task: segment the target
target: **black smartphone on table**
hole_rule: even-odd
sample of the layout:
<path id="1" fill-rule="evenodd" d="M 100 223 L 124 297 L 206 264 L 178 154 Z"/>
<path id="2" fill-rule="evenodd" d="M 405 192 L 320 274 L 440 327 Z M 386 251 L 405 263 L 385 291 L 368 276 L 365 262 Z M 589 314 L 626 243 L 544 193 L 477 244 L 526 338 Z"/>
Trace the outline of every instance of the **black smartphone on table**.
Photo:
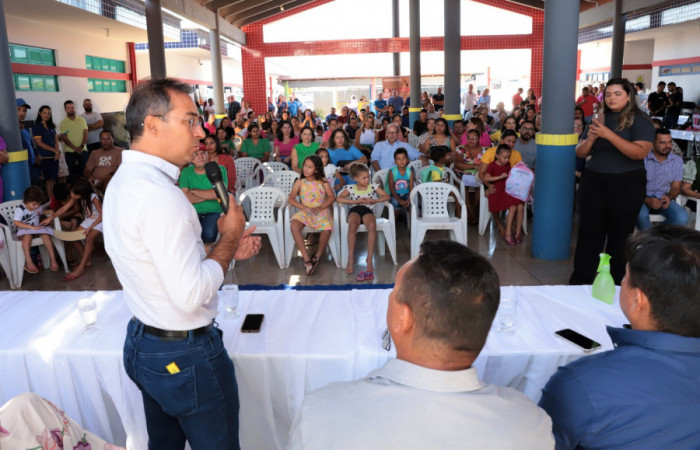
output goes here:
<path id="1" fill-rule="evenodd" d="M 585 352 L 588 353 L 600 348 L 600 344 L 585 336 L 573 330 L 569 329 L 563 329 L 555 332 L 556 335 L 572 343 L 580 348 Z"/>
<path id="2" fill-rule="evenodd" d="M 247 314 L 242 325 L 241 330 L 242 333 L 259 333 L 264 319 L 264 314 Z"/>

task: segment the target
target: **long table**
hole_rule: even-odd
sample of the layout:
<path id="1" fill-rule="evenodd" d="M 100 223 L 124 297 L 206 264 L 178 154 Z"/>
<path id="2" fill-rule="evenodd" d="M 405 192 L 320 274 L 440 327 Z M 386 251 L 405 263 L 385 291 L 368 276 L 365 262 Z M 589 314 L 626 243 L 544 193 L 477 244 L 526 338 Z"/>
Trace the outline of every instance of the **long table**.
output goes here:
<path id="1" fill-rule="evenodd" d="M 243 448 L 284 449 L 290 427 L 306 393 L 330 382 L 354 380 L 381 366 L 396 353 L 382 349 L 382 343 L 389 290 L 315 291 L 241 291 L 240 317 L 233 319 L 217 318 L 235 365 L 241 402 L 240 433 Z M 0 296 L 0 405 L 21 392 L 36 392 L 60 406 L 83 426 L 111 442 L 139 450 L 148 448 L 141 394 L 123 370 L 122 348 L 126 325 L 131 316 L 123 300 L 121 291 L 93 292 L 3 292 Z M 556 368 L 584 355 L 578 348 L 554 336 L 554 330 L 572 328 L 601 343 L 603 351 L 613 348 L 604 326 L 621 326 L 626 321 L 617 304 L 608 305 L 592 298 L 589 287 L 540 286 L 536 287 L 502 287 L 502 296 L 519 299 L 516 335 L 508 336 L 497 333 L 495 323 L 484 349 L 474 365 L 486 382 L 516 388 L 537 402 L 542 388 Z M 78 299 L 94 297 L 98 305 L 97 333 L 85 336 L 77 307 Z M 246 313 L 265 313 L 265 319 L 260 334 L 242 334 L 239 330 Z"/>

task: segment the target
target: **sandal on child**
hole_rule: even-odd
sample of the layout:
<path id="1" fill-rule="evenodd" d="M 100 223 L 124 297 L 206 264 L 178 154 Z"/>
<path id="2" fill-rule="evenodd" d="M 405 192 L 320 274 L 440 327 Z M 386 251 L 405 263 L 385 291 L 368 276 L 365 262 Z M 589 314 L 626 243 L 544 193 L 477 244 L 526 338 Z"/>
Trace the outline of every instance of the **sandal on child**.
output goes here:
<path id="1" fill-rule="evenodd" d="M 514 240 L 512 236 L 504 236 L 504 239 L 507 244 L 513 246 L 517 245 L 516 241 Z"/>
<path id="2" fill-rule="evenodd" d="M 50 271 L 53 272 L 57 272 L 59 270 L 60 266 L 59 267 L 58 263 L 55 263 L 50 266 Z"/>
<path id="3" fill-rule="evenodd" d="M 373 271 L 367 271 L 365 272 L 364 273 L 364 281 L 369 281 L 374 279 L 374 275 Z"/>
<path id="4" fill-rule="evenodd" d="M 364 281 L 366 280 L 365 275 L 366 277 L 366 272 L 365 272 L 362 271 L 357 274 L 356 281 Z"/>
<path id="5" fill-rule="evenodd" d="M 25 265 L 24 267 L 24 271 L 28 273 L 33 274 L 39 273 L 39 269 L 36 267 L 35 267 L 32 269 L 31 269 Z"/>
<path id="6" fill-rule="evenodd" d="M 514 242 L 515 242 L 517 246 L 517 244 L 521 244 L 523 242 L 523 238 L 522 235 L 518 234 L 517 233 L 514 237 Z"/>
<path id="7" fill-rule="evenodd" d="M 319 260 L 316 256 L 313 256 L 310 262 L 311 263 L 311 267 L 309 270 L 307 267 L 307 276 L 311 276 L 314 272 L 320 261 Z"/>

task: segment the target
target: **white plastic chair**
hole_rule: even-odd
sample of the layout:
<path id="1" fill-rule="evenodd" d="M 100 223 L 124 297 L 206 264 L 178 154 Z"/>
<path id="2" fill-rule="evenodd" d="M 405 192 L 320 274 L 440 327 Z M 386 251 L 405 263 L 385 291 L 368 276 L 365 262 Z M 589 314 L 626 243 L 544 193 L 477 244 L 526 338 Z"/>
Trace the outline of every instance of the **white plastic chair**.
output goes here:
<path id="1" fill-rule="evenodd" d="M 418 159 L 417 160 L 411 161 L 408 166 L 411 167 L 412 172 L 414 175 L 414 179 L 415 185 L 421 184 L 420 183 L 420 179 L 419 175 L 423 167 L 423 163 L 422 160 Z"/>
<path id="2" fill-rule="evenodd" d="M 17 287 L 14 283 L 14 279 L 12 267 L 10 260 L 9 253 L 5 240 L 5 234 L 4 230 L 0 230 L 0 266 L 4 271 L 8 279 L 10 289 L 14 289 Z"/>
<path id="3" fill-rule="evenodd" d="M 341 268 L 341 254 L 339 234 L 340 233 L 338 204 L 334 202 L 332 206 L 333 228 L 329 241 L 328 246 L 337 268 Z M 294 250 L 295 243 L 291 231 L 291 218 L 298 209 L 288 203 L 284 211 L 284 220 L 286 267 L 289 267 Z M 302 236 L 311 233 L 320 233 L 320 231 L 306 226 L 302 230 Z"/>
<path id="4" fill-rule="evenodd" d="M 395 215 L 393 206 L 387 202 L 375 203 L 374 214 L 376 219 L 377 239 L 378 252 L 380 256 L 384 256 L 385 252 L 385 242 L 388 247 L 395 266 L 397 265 L 396 246 Z M 348 250 L 349 252 L 348 239 L 349 227 L 347 221 L 349 210 L 352 205 L 344 204 L 337 204 L 340 211 L 340 236 L 342 267 L 346 269 L 348 262 Z M 369 231 L 364 224 L 360 224 L 357 233 Z M 384 209 L 389 213 L 387 218 L 382 217 Z"/>
<path id="5" fill-rule="evenodd" d="M 275 215 L 275 210 L 280 207 L 284 208 L 286 204 L 286 197 L 282 191 L 276 188 L 260 186 L 247 190 L 241 195 L 241 200 L 249 199 L 250 203 L 250 214 L 249 219 L 246 224 L 246 228 L 253 226 L 257 227 L 254 234 L 266 234 L 269 239 L 280 268 L 285 269 L 285 255 L 283 221 L 283 214 L 280 210 Z"/>
<path id="6" fill-rule="evenodd" d="M 680 195 L 676 197 L 676 201 L 680 204 L 685 207 L 691 220 L 693 220 L 691 216 L 695 215 L 694 220 L 695 225 L 694 229 L 700 231 L 700 221 L 698 217 L 698 208 L 700 208 L 700 202 L 698 199 L 685 196 L 686 195 Z M 692 212 L 688 207 L 688 202 L 694 202 L 696 206 L 696 211 Z"/>
<path id="7" fill-rule="evenodd" d="M 387 168 L 388 169 L 382 169 L 374 173 L 374 174 L 372 178 L 372 182 L 378 184 L 383 188 L 381 189 L 385 189 L 387 184 L 388 174 L 391 169 Z M 388 190 L 387 193 L 389 193 Z"/>
<path id="8" fill-rule="evenodd" d="M 289 171 L 288 165 L 280 162 L 264 162 L 257 167 L 249 177 L 246 181 L 246 186 L 248 189 L 250 188 L 259 186 L 263 184 L 265 179 L 271 174 L 278 172 Z"/>
<path id="9" fill-rule="evenodd" d="M 15 209 L 23 202 L 20 200 L 14 200 L 0 204 L 0 214 L 8 225 L 0 224 L 5 236 L 5 244 L 7 248 L 15 287 L 21 287 L 24 274 L 25 257 L 21 242 L 16 235 L 17 230 L 14 224 L 14 215 Z M 66 259 L 63 241 L 52 236 L 52 241 L 57 254 L 63 264 L 66 273 L 70 272 Z M 39 247 L 44 267 L 50 267 L 50 257 L 40 237 L 32 238 L 31 247 Z"/>
<path id="10" fill-rule="evenodd" d="M 463 199 L 459 195 L 458 189 L 447 183 L 423 183 L 412 190 L 409 198 L 411 205 L 411 258 L 418 256 L 420 246 L 428 229 L 450 230 L 450 238 L 467 246 L 467 229 L 466 206 Z M 451 217 L 448 211 L 448 199 L 451 193 L 455 194 L 463 212 L 461 218 Z M 421 217 L 417 216 L 420 207 Z"/>
<path id="11" fill-rule="evenodd" d="M 288 197 L 291 192 L 294 183 L 300 176 L 300 174 L 294 171 L 288 170 L 282 171 L 275 171 L 267 174 L 262 184 L 262 186 L 274 187 L 279 189 Z"/>
<path id="12" fill-rule="evenodd" d="M 417 149 L 419 146 L 419 136 L 417 136 L 411 131 L 408 135 L 408 144 Z"/>
<path id="13" fill-rule="evenodd" d="M 257 158 L 247 157 L 235 159 L 236 174 L 237 178 L 237 192 L 240 192 L 251 187 L 248 184 L 248 179 L 252 176 L 256 168 L 262 163 Z"/>

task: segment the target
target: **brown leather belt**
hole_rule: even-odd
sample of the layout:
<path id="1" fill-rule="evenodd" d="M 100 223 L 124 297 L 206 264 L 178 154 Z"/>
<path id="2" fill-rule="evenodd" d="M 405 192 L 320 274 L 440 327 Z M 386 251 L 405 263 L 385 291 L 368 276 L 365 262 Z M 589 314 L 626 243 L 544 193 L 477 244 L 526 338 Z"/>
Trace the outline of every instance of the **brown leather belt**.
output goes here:
<path id="1" fill-rule="evenodd" d="M 159 337 L 166 338 L 176 338 L 183 339 L 189 337 L 189 333 L 192 332 L 196 336 L 204 335 L 211 331 L 214 326 L 213 320 L 210 324 L 193 330 L 165 330 L 143 324 L 143 332 Z M 135 317 L 131 319 L 137 323 L 142 324 L 140 320 Z"/>

